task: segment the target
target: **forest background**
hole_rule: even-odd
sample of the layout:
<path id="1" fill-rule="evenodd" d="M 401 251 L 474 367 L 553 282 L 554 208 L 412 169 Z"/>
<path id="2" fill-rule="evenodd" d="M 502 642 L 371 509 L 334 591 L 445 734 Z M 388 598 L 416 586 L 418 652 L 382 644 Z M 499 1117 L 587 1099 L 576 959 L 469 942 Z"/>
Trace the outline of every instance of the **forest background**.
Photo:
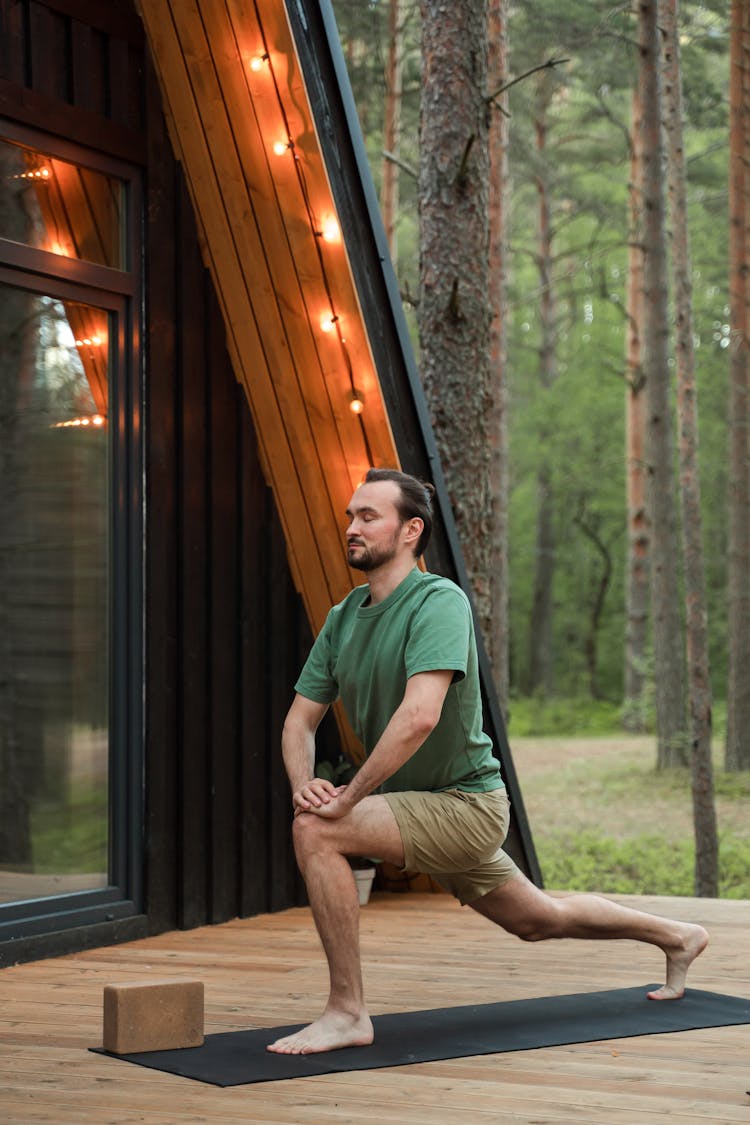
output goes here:
<path id="1" fill-rule="evenodd" d="M 688 758 L 656 765 L 653 652 L 648 642 L 642 657 L 642 691 L 626 701 L 628 545 L 626 402 L 629 387 L 628 338 L 632 331 L 632 211 L 633 91 L 637 84 L 638 32 L 634 8 L 595 0 L 532 0 L 504 5 L 507 91 L 501 112 L 507 117 L 503 387 L 507 449 L 507 662 L 504 706 L 516 763 L 547 885 L 654 893 L 694 893 Z M 730 227 L 729 170 L 730 12 L 721 0 L 682 3 L 679 20 L 689 236 L 692 254 L 692 329 L 700 421 L 699 472 L 720 849 L 719 894 L 750 898 L 750 774 L 741 761 L 726 775 L 722 753 L 728 685 L 728 406 L 732 321 L 729 286 Z M 420 245 L 420 95 L 422 87 L 422 14 L 415 0 L 334 0 L 334 8 L 375 184 L 380 194 L 404 307 L 418 358 L 420 290 L 425 250 Z M 576 812 L 564 822 L 548 814 L 554 798 Z M 611 823 L 616 808 L 630 810 L 619 835 Z M 575 796 L 574 805 L 559 800 L 567 785 Z M 623 740 L 623 726 L 638 737 Z M 392 95 L 399 93 L 395 124 Z M 539 531 L 541 508 L 548 528 Z M 668 367 L 675 369 L 674 342 Z"/>

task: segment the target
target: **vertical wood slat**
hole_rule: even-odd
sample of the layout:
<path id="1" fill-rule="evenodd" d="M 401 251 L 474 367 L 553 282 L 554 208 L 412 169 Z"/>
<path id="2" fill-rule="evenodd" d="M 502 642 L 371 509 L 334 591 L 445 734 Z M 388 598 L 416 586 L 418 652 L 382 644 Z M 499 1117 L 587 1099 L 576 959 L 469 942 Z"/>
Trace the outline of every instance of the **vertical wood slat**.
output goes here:
<path id="1" fill-rule="evenodd" d="M 23 86 L 29 82 L 27 70 L 28 46 L 26 12 L 23 0 L 8 0 L 0 6 L 0 77 Z"/>
<path id="2" fill-rule="evenodd" d="M 181 496 L 180 531 L 180 567 L 176 575 L 181 595 L 181 676 L 182 696 L 180 742 L 180 790 L 181 818 L 179 847 L 181 854 L 180 885 L 181 925 L 190 926 L 206 921 L 210 863 L 209 812 L 210 695 L 209 556 L 208 538 L 210 529 L 209 474 L 210 391 L 207 384 L 208 366 L 204 335 L 205 282 L 193 226 L 190 204 L 182 178 L 177 202 L 173 237 L 177 250 L 176 267 L 179 307 L 178 361 L 181 386 L 179 467 Z M 213 378 L 221 378 L 221 372 L 210 373 Z"/>
<path id="3" fill-rule="evenodd" d="M 80 108 L 104 115 L 104 104 L 101 68 L 96 66 L 95 34 L 91 28 L 77 20 L 72 20 L 71 25 L 71 73 L 70 90 L 72 103 Z"/>
<path id="4" fill-rule="evenodd" d="M 271 744 L 269 758 L 269 783 L 270 823 L 269 828 L 270 868 L 269 909 L 282 910 L 284 902 L 295 901 L 299 888 L 292 844 L 291 829 L 292 818 L 288 783 L 279 751 L 283 719 L 292 697 L 289 669 L 294 666 L 297 653 L 295 611 L 289 600 L 282 564 L 285 554 L 285 543 L 277 520 L 273 520 L 269 541 L 270 552 L 271 580 L 270 596 L 273 627 L 268 638 L 268 649 L 271 667 L 286 671 L 286 676 L 279 675 L 272 677 L 270 685 L 271 711 L 269 729 Z"/>
<path id="5" fill-rule="evenodd" d="M 69 24 L 66 17 L 47 8 L 42 4 L 31 0 L 30 8 L 31 72 L 30 80 L 34 89 L 61 102 L 69 102 L 70 86 L 70 66 L 68 32 Z"/>
<path id="6" fill-rule="evenodd" d="M 175 204 L 175 172 L 173 162 L 163 159 L 165 136 L 155 76 L 151 69 L 145 74 L 149 94 L 148 147 L 149 179 L 146 218 L 146 290 L 148 294 L 149 316 L 145 345 L 148 414 L 146 466 L 147 491 L 146 564 L 146 678 L 155 690 L 146 692 L 146 806 L 146 832 L 148 859 L 146 867 L 146 906 L 151 930 L 156 931 L 176 925 L 178 916 L 176 868 L 178 811 L 177 774 L 179 718 L 178 645 L 178 589 L 175 577 L 178 561 L 178 508 L 176 460 L 176 362 L 174 329 L 176 305 L 173 240 L 163 235 L 170 230 Z"/>
<path id="7" fill-rule="evenodd" d="M 241 516 L 239 509 L 238 466 L 239 445 L 237 404 L 238 390 L 228 368 L 222 318 L 213 289 L 209 286 L 206 316 L 207 366 L 211 399 L 210 414 L 209 498 L 211 518 L 209 551 L 211 582 L 209 597 L 210 613 L 210 669 L 211 715 L 209 748 L 210 762 L 210 917 L 218 922 L 237 913 L 239 879 L 239 825 L 238 804 L 239 759 L 244 749 L 240 742 L 238 681 L 239 601 L 238 529 Z M 220 380 L 211 376 L 222 363 L 226 376 Z"/>
<path id="8" fill-rule="evenodd" d="M 270 719 L 269 688 L 271 678 L 268 643 L 271 627 L 268 596 L 257 576 L 269 573 L 269 492 L 257 469 L 258 447 L 245 394 L 240 391 L 240 500 L 242 515 L 241 533 L 240 610 L 240 776 L 239 785 L 242 814 L 240 822 L 240 914 L 245 915 L 264 912 L 270 909 L 268 889 L 270 803 L 267 799 L 269 788 L 269 756 L 274 750 L 268 728 Z"/>

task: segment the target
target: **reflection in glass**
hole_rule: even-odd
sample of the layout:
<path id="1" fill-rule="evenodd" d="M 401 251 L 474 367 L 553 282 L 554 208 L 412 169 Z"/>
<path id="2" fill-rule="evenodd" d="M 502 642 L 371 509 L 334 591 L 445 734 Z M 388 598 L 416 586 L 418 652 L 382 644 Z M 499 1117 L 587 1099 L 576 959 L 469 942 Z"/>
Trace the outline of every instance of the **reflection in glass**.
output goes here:
<path id="1" fill-rule="evenodd" d="M 54 299 L 0 283 L 0 902 L 35 898 L 108 885 L 109 574 L 108 541 L 107 312 L 92 306 Z"/>
<path id="2" fill-rule="evenodd" d="M 120 180 L 22 145 L 0 140 L 0 237 L 57 254 L 125 270 L 124 187 Z"/>

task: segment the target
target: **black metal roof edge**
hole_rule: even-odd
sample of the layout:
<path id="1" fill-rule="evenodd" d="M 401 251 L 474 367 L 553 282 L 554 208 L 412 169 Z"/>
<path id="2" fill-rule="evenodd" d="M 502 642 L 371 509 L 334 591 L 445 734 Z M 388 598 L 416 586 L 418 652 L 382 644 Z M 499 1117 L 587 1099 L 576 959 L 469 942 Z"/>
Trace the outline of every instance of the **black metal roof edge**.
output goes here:
<path id="1" fill-rule="evenodd" d="M 499 755 L 513 811 L 508 843 L 528 876 L 539 886 L 543 885 L 539 866 L 477 616 L 432 426 L 410 339 L 355 104 L 330 0 L 286 0 L 288 13 L 329 176 L 394 437 L 404 469 L 433 481 L 440 518 L 430 553 L 436 557 L 441 571 L 457 582 L 470 599 L 475 618 L 482 695 L 490 733 Z"/>

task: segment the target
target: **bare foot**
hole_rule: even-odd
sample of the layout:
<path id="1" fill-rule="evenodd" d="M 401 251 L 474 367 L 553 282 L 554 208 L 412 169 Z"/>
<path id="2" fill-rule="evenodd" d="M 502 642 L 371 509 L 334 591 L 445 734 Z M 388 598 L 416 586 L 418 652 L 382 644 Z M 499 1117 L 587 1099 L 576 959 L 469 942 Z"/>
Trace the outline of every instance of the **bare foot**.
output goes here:
<path id="1" fill-rule="evenodd" d="M 699 925 L 686 923 L 682 925 L 681 943 L 678 949 L 664 949 L 667 959 L 667 979 L 663 986 L 647 994 L 649 999 L 658 1001 L 679 999 L 684 995 L 686 978 L 689 967 L 698 955 L 706 948 L 709 939 L 706 931 Z"/>
<path id="2" fill-rule="evenodd" d="M 320 1018 L 298 1032 L 278 1040 L 268 1046 L 267 1051 L 283 1054 L 306 1054 L 319 1053 L 348 1047 L 369 1045 L 373 1042 L 374 1034 L 372 1022 L 366 1012 L 358 1016 L 338 1012 L 326 1011 Z"/>

